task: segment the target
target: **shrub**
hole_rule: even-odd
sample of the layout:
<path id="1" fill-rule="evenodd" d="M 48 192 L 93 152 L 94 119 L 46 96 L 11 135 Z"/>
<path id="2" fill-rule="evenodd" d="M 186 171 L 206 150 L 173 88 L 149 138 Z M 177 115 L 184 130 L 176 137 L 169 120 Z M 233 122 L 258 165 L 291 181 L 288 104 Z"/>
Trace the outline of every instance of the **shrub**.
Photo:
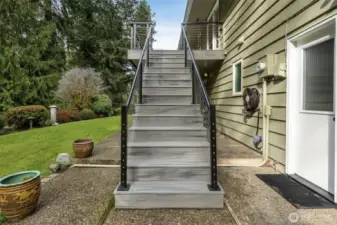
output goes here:
<path id="1" fill-rule="evenodd" d="M 71 116 L 71 112 L 69 112 L 69 111 L 65 109 L 60 109 L 62 110 L 58 110 L 57 113 L 57 122 L 60 123 L 67 123 L 72 121 Z"/>
<path id="2" fill-rule="evenodd" d="M 113 115 L 116 116 L 120 115 L 121 113 L 121 108 L 115 108 L 113 111 Z"/>
<path id="3" fill-rule="evenodd" d="M 111 116 L 112 112 L 112 102 L 109 96 L 105 94 L 103 94 L 96 96 L 93 100 L 92 107 L 91 107 L 94 113 L 97 115 Z"/>
<path id="4" fill-rule="evenodd" d="M 82 120 L 80 112 L 76 111 L 71 111 L 70 113 L 70 117 L 71 121 L 78 121 Z"/>
<path id="5" fill-rule="evenodd" d="M 97 116 L 89 109 L 83 109 L 80 113 L 80 115 L 83 120 L 88 120 L 93 119 Z"/>
<path id="6" fill-rule="evenodd" d="M 5 124 L 5 119 L 3 115 L 1 113 L 0 116 L 0 129 L 4 128 Z"/>
<path id="7" fill-rule="evenodd" d="M 44 106 L 36 105 L 30 105 L 28 106 L 24 106 L 12 108 L 7 111 L 5 115 L 5 119 L 6 123 L 10 126 L 14 126 L 13 125 L 17 128 L 25 128 L 29 126 L 29 117 L 34 117 L 33 122 L 34 126 L 38 125 L 39 126 L 43 126 L 45 122 L 49 117 L 49 114 L 47 110 Z"/>
<path id="8" fill-rule="evenodd" d="M 99 94 L 103 89 L 103 81 L 101 78 L 99 73 L 96 73 L 94 69 L 88 68 L 87 69 L 81 68 L 73 68 L 65 73 L 59 82 L 57 93 L 57 97 L 65 104 L 69 105 L 74 106 L 79 110 L 90 107 L 91 99 L 95 96 Z"/>

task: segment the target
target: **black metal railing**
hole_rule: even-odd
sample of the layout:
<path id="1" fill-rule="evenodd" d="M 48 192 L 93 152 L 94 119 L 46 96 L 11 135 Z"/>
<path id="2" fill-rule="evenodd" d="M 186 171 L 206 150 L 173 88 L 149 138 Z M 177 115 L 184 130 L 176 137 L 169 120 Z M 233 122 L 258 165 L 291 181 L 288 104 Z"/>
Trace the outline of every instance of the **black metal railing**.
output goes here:
<path id="1" fill-rule="evenodd" d="M 196 22 L 194 23 L 184 23 L 182 24 L 185 29 L 187 39 L 189 43 L 192 50 L 215 50 L 220 49 L 220 39 L 222 31 L 222 23 L 218 22 Z M 182 48 L 182 45 L 178 47 Z"/>
<path id="2" fill-rule="evenodd" d="M 192 50 L 189 43 L 184 25 L 182 25 L 181 46 L 184 50 L 185 57 L 185 66 L 188 66 L 188 59 L 190 58 L 191 65 L 192 87 L 192 104 L 200 104 L 200 111 L 203 117 L 204 126 L 207 130 L 207 135 L 210 145 L 210 169 L 211 175 L 210 182 L 211 182 L 208 186 L 209 190 L 214 191 L 219 191 L 220 189 L 217 179 L 217 162 L 216 139 L 216 110 L 215 106 L 210 103 L 207 92 L 202 79 L 199 72 Z"/>
<path id="3" fill-rule="evenodd" d="M 127 182 L 127 156 L 128 124 L 128 115 L 133 113 L 135 103 L 142 104 L 142 82 L 144 62 L 143 61 L 146 52 L 146 62 L 149 67 L 149 62 L 150 42 L 152 35 L 152 29 L 151 31 L 152 26 L 150 26 L 147 33 L 146 39 L 144 43 L 143 48 L 138 64 L 134 77 L 133 81 L 126 104 L 121 107 L 121 159 L 120 166 L 121 164 L 120 173 L 121 171 L 120 178 L 120 184 L 118 188 L 119 191 L 128 191 L 130 186 Z"/>

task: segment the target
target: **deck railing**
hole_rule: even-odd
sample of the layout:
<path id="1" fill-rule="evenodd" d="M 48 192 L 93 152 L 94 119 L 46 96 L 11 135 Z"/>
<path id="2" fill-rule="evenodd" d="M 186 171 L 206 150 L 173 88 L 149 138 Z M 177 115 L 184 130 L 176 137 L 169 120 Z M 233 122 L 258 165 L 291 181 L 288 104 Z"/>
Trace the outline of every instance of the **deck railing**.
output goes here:
<path id="1" fill-rule="evenodd" d="M 196 22 L 194 23 L 183 23 L 182 25 L 184 28 L 186 33 L 186 37 L 189 42 L 190 46 L 192 50 L 216 50 L 220 49 L 220 38 L 222 30 L 222 23 L 218 22 Z M 182 48 L 181 43 L 178 48 Z"/>
<path id="2" fill-rule="evenodd" d="M 146 39 L 148 32 L 152 24 L 152 22 L 131 22 L 127 23 L 129 24 L 131 30 L 130 35 L 130 49 L 143 49 Z M 151 37 L 149 43 L 151 49 L 152 47 L 152 37 Z"/>

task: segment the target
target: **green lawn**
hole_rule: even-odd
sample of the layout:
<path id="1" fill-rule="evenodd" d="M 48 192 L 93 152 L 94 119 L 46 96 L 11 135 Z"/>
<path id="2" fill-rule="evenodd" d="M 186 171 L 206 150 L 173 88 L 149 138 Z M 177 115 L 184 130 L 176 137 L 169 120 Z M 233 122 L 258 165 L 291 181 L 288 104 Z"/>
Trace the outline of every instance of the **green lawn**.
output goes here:
<path id="1" fill-rule="evenodd" d="M 74 122 L 50 127 L 37 129 L 0 136 L 0 178 L 11 173 L 27 170 L 40 170 L 43 177 L 49 174 L 48 166 L 56 161 L 55 160 L 58 153 L 71 153 L 73 156 L 72 147 L 73 140 L 80 138 L 92 138 L 96 143 L 104 139 L 120 129 L 120 116 L 113 117 L 84 121 Z"/>

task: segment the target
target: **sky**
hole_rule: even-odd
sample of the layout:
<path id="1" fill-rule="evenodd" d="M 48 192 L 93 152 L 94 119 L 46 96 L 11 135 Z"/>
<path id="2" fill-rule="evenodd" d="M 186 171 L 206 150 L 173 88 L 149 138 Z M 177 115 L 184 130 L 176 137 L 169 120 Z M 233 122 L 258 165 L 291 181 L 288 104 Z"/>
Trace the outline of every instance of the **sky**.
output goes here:
<path id="1" fill-rule="evenodd" d="M 155 14 L 156 28 L 157 33 L 155 37 L 156 41 L 154 44 L 154 49 L 177 49 L 179 39 L 181 30 L 181 24 L 183 21 L 187 0 L 147 0 L 150 5 L 152 10 Z"/>

